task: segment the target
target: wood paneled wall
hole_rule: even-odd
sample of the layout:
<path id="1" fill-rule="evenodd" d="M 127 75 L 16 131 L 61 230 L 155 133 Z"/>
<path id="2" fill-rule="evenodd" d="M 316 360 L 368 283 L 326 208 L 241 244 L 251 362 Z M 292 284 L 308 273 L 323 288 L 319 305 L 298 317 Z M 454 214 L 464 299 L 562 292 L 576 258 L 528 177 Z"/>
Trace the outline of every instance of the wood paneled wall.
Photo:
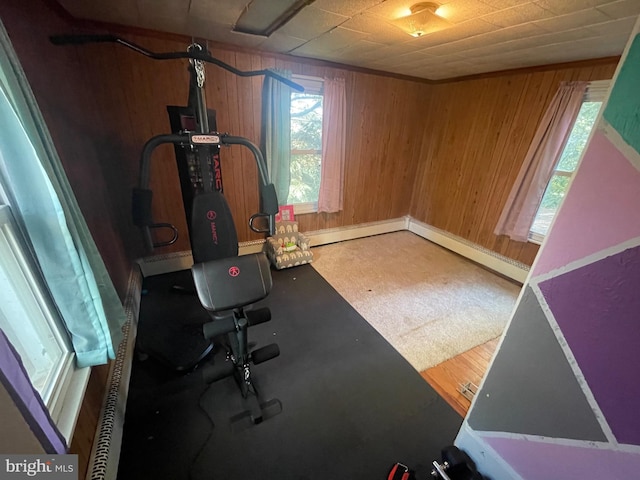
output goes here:
<path id="1" fill-rule="evenodd" d="M 561 80 L 611 78 L 616 63 L 504 75 L 435 85 L 299 61 L 285 57 L 214 47 L 211 54 L 243 71 L 275 67 L 306 75 L 344 77 L 347 84 L 347 162 L 345 176 L 345 208 L 341 213 L 298 216 L 303 231 L 352 225 L 409 215 L 525 263 L 532 262 L 537 246 L 514 243 L 491 233 L 538 121 Z M 131 224 L 131 190 L 138 182 L 139 155 L 144 144 L 152 136 L 170 132 L 165 105 L 185 105 L 189 88 L 185 61 L 157 62 L 115 45 L 88 45 L 80 47 L 54 47 L 48 41 L 49 34 L 94 32 L 60 16 L 50 0 L 4 0 L 0 5 L 0 16 L 10 35 L 45 118 L 81 208 L 118 292 L 124 298 L 132 262 L 144 254 L 138 230 Z M 213 66 L 207 66 L 207 94 L 209 107 L 217 111 L 218 129 L 259 143 L 261 78 L 240 78 Z M 260 237 L 247 229 L 247 218 L 258 210 L 257 171 L 247 150 L 236 146 L 222 150 L 225 189 L 242 242 Z M 155 253 L 189 250 L 189 244 L 173 150 L 167 145 L 156 150 L 152 175 L 155 220 L 173 222 L 183 234 L 176 245 Z M 104 392 L 107 365 L 93 372 L 71 451 L 81 454 L 81 466 L 86 465 Z M 128 33 L 122 36 L 155 51 L 183 51 L 189 42 L 165 37 Z"/>
<path id="2" fill-rule="evenodd" d="M 418 170 L 414 184 L 410 213 L 416 219 L 464 238 L 506 256 L 531 265 L 539 248 L 535 244 L 510 241 L 507 237 L 494 235 L 493 231 L 542 116 L 561 82 L 571 80 L 600 80 L 612 78 L 617 64 L 616 59 L 536 71 L 532 70 L 440 84 L 430 87 L 428 96 L 423 100 L 424 118 Z"/>
<path id="3" fill-rule="evenodd" d="M 298 218 L 302 229 L 313 230 L 376 221 L 406 215 L 411 196 L 410 185 L 417 167 L 415 159 L 421 145 L 415 141 L 421 134 L 422 113 L 419 104 L 428 87 L 423 83 L 300 63 L 268 55 L 211 48 L 213 56 L 241 70 L 279 68 L 306 75 L 342 77 L 346 80 L 348 101 L 347 122 L 347 161 L 345 175 L 345 210 L 337 214 L 304 215 Z M 128 215 L 129 190 L 135 185 L 140 152 L 145 142 L 154 135 L 170 132 L 165 105 L 184 105 L 187 99 L 188 77 L 185 61 L 157 62 L 140 56 L 115 45 L 91 45 L 82 47 L 69 47 L 79 59 L 81 73 L 92 93 L 90 104 L 94 115 L 104 118 L 89 134 L 100 141 L 100 148 L 110 157 L 118 156 L 117 181 L 127 184 L 119 188 L 116 197 L 121 204 L 123 217 Z M 238 77 L 215 66 L 207 65 L 206 97 L 209 108 L 216 109 L 218 131 L 246 137 L 259 145 L 262 77 Z M 248 229 L 248 218 L 258 211 L 258 180 L 255 162 L 247 149 L 239 146 L 224 147 L 221 153 L 225 193 L 233 214 L 240 241 L 263 238 Z M 190 249 L 173 149 L 164 145 L 154 153 L 151 180 L 154 220 L 176 224 L 181 234 L 177 244 L 155 251 L 161 253 Z M 183 51 L 187 44 L 183 42 L 129 34 L 127 39 L 155 51 Z M 113 162 L 113 158 L 105 158 L 105 167 Z"/>
<path id="4" fill-rule="evenodd" d="M 347 158 L 345 176 L 345 209 L 337 214 L 306 215 L 297 217 L 304 231 L 363 223 L 407 215 L 411 195 L 410 186 L 418 164 L 414 161 L 421 145 L 414 140 L 421 135 L 422 112 L 419 104 L 428 86 L 423 83 L 300 63 L 268 55 L 211 48 L 213 56 L 241 70 L 254 70 L 270 68 L 287 69 L 299 74 L 345 78 L 347 90 Z M 126 102 L 129 115 L 124 118 L 123 134 L 136 138 L 126 143 L 142 145 L 150 136 L 170 132 L 165 105 L 186 103 L 188 79 L 185 62 L 154 62 L 117 47 L 97 46 L 77 50 L 84 64 L 92 66 L 87 70 L 100 110 L 113 110 L 113 103 Z M 209 108 L 216 109 L 218 130 L 245 137 L 259 145 L 260 137 L 262 77 L 239 77 L 214 66 L 207 65 L 206 97 Z M 258 211 L 258 178 L 255 163 L 249 151 L 244 146 L 223 147 L 221 154 L 225 195 L 231 207 L 240 241 L 264 238 L 248 229 L 248 218 Z M 151 179 L 154 196 L 154 219 L 175 224 L 182 234 L 178 243 L 159 252 L 189 250 L 189 243 L 172 147 L 161 147 L 154 156 Z M 156 51 L 183 51 L 187 44 L 174 41 L 127 35 L 128 39 Z M 132 162 L 137 165 L 137 156 L 133 155 Z"/>

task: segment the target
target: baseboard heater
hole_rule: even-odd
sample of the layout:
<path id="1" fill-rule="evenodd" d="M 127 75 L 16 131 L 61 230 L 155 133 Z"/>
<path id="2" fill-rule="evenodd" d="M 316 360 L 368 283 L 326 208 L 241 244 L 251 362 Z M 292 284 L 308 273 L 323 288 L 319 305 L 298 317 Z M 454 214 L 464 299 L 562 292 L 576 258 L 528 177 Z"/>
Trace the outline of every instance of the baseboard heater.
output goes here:
<path id="1" fill-rule="evenodd" d="M 116 353 L 116 359 L 111 363 L 106 387 L 106 391 L 88 464 L 85 480 L 95 480 L 116 479 L 121 449 L 129 382 L 135 345 L 141 298 L 143 275 L 137 264 L 131 271 L 124 306 L 127 319 L 122 329 L 123 333 L 123 338 Z"/>
<path id="2" fill-rule="evenodd" d="M 131 274 L 125 306 L 128 320 L 124 328 L 124 338 L 118 350 L 116 359 L 111 366 L 106 395 L 101 413 L 87 473 L 86 480 L 115 480 L 117 476 L 132 359 L 134 350 L 143 278 L 149 276 L 187 269 L 192 266 L 193 260 L 190 251 L 168 254 L 140 259 Z M 498 254 L 466 240 L 406 216 L 390 220 L 304 233 L 310 238 L 312 247 L 370 236 L 407 230 L 518 282 L 524 283 L 529 271 L 528 266 Z M 240 254 L 260 252 L 265 241 L 252 241 L 240 243 Z M 466 394 L 472 393 L 467 389 Z"/>

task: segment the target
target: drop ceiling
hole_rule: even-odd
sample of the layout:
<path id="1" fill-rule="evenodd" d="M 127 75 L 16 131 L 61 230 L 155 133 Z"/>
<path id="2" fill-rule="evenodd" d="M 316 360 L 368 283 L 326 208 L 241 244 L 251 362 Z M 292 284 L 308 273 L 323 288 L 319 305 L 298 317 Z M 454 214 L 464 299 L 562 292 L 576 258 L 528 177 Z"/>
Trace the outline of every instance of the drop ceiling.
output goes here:
<path id="1" fill-rule="evenodd" d="M 450 28 L 416 38 L 404 33 L 390 22 L 419 0 L 316 0 L 304 8 L 291 20 L 268 37 L 233 32 L 232 27 L 250 0 L 112 0 L 105 2 L 94 0 L 58 0 L 73 17 L 186 35 L 257 50 L 323 60 L 370 69 L 432 80 L 439 80 L 510 69 L 614 56 L 622 53 L 640 13 L 640 0 L 442 0 L 437 13 L 453 24 Z"/>

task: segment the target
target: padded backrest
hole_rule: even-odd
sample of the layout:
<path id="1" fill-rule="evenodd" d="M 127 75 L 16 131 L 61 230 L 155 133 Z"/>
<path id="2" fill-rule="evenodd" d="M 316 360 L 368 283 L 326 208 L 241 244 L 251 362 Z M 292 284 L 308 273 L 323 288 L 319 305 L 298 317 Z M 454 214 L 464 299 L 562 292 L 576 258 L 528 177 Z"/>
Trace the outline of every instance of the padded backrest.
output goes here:
<path id="1" fill-rule="evenodd" d="M 263 253 L 258 253 L 200 263 L 192 265 L 192 271 L 194 282 L 200 302 L 206 310 L 213 312 L 227 310 L 247 305 L 258 301 L 266 297 L 272 288 L 272 281 L 269 262 Z"/>
<path id="2" fill-rule="evenodd" d="M 190 236 L 194 263 L 206 262 L 231 257 L 238 256 L 238 241 L 237 234 L 229 206 L 221 192 L 217 191 L 198 193 L 193 199 L 192 208 Z"/>

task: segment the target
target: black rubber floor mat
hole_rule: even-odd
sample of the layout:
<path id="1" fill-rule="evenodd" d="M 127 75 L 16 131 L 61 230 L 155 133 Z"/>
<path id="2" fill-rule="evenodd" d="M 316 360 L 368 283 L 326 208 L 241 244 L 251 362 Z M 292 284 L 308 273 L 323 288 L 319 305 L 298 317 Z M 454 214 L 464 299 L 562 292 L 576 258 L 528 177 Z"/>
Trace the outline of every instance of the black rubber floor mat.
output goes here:
<path id="1" fill-rule="evenodd" d="M 400 355 L 309 265 L 273 272 L 274 287 L 270 295 L 257 306 L 269 306 L 273 320 L 249 329 L 250 340 L 259 347 L 274 342 L 280 344 L 280 356 L 251 368 L 264 401 L 277 401 L 282 411 L 257 425 L 239 429 L 235 421 L 245 408 L 233 378 L 229 377 L 207 386 L 197 371 L 181 375 L 168 371 L 155 361 L 135 362 L 132 373 L 118 480 L 149 479 L 235 480 L 340 479 L 350 480 L 384 478 L 392 464 L 399 462 L 410 465 L 418 477 L 428 478 L 432 461 L 440 458 L 440 449 L 453 443 L 462 420 Z M 188 272 L 180 272 L 171 279 L 147 279 L 151 289 L 154 280 L 183 281 Z M 154 310 L 168 311 L 176 307 L 155 305 Z M 166 295 L 157 301 L 172 303 L 176 298 Z M 197 310 L 197 298 L 192 296 L 193 308 Z M 143 306 L 152 297 L 144 296 Z"/>

